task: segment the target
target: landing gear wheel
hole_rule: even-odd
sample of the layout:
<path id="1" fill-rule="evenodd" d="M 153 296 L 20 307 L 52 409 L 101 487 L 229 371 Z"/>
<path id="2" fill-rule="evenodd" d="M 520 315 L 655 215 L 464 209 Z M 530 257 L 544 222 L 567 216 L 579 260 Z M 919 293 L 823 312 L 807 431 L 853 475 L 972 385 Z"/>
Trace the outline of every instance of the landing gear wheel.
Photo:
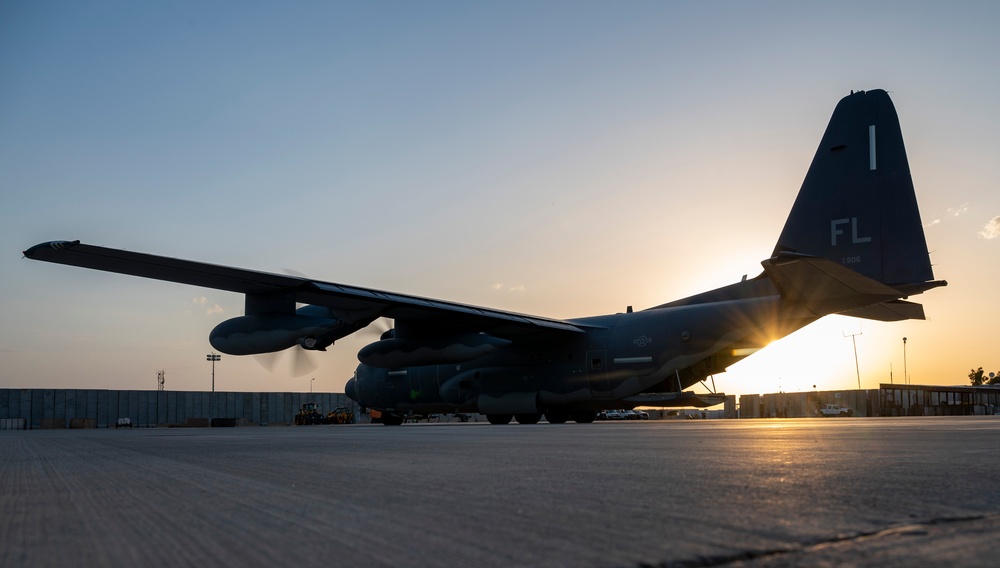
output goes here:
<path id="1" fill-rule="evenodd" d="M 550 410 L 545 413 L 545 417 L 547 421 L 551 424 L 564 424 L 569 420 L 570 416 L 569 412 L 561 411 L 556 411 Z"/>
<path id="2" fill-rule="evenodd" d="M 519 424 L 536 424 L 540 421 L 541 417 L 541 413 L 530 413 L 526 414 L 515 414 L 514 417 Z"/>
<path id="3" fill-rule="evenodd" d="M 402 424 L 405 418 L 402 416 L 389 413 L 383 413 L 381 419 L 383 424 L 387 426 L 398 426 Z"/>
<path id="4" fill-rule="evenodd" d="M 571 413 L 571 416 L 574 421 L 578 423 L 592 423 L 596 418 L 596 411 L 576 411 Z"/>
<path id="5" fill-rule="evenodd" d="M 509 424 L 513 417 L 513 414 L 488 414 L 487 418 L 490 424 L 499 425 Z"/>

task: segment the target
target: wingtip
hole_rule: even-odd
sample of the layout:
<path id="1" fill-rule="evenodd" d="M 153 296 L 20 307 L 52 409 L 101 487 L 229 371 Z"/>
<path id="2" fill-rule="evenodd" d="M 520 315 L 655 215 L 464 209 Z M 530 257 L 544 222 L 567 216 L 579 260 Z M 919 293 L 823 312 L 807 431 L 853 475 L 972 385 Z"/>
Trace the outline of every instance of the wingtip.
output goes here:
<path id="1" fill-rule="evenodd" d="M 40 243 L 31 247 L 24 251 L 22 251 L 23 256 L 27 258 L 33 258 L 36 252 L 43 249 L 49 249 L 60 250 L 80 244 L 80 240 L 67 241 L 65 240 L 59 240 L 57 241 L 51 241 Z"/>

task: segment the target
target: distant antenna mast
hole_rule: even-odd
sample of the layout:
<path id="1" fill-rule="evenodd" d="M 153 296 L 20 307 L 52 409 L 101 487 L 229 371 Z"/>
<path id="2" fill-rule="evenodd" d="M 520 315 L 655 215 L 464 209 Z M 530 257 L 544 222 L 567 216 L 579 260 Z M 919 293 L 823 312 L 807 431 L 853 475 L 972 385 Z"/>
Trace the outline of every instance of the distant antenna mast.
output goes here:
<path id="1" fill-rule="evenodd" d="M 854 353 L 856 365 L 856 370 L 858 385 L 858 390 L 861 390 L 860 375 L 856 344 L 856 337 L 863 334 L 863 332 L 859 330 L 859 332 L 854 334 L 848 334 L 845 332 L 843 332 L 844 337 L 851 337 L 854 349 Z"/>
<path id="2" fill-rule="evenodd" d="M 164 391 L 165 377 L 165 370 L 160 370 L 157 374 L 158 391 Z"/>

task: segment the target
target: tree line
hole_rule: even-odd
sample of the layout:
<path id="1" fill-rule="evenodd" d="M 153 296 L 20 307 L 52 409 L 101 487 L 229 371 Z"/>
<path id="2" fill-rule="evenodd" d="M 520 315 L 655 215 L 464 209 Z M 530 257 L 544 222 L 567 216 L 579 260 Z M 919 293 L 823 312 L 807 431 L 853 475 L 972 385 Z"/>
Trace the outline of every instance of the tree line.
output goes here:
<path id="1" fill-rule="evenodd" d="M 993 372 L 989 372 L 988 377 L 981 366 L 977 369 L 971 369 L 968 376 L 972 386 L 993 385 L 1000 384 L 1000 374 Z"/>

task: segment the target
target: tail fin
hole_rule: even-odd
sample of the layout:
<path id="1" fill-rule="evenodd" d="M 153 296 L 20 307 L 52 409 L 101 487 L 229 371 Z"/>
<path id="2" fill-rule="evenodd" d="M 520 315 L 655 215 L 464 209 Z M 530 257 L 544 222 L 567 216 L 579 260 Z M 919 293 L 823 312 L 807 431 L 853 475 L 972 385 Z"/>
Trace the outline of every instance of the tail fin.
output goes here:
<path id="1" fill-rule="evenodd" d="M 791 253 L 829 259 L 865 276 L 898 289 L 923 287 L 914 285 L 934 280 L 897 114 L 888 95 L 884 90 L 854 92 L 840 101 L 835 110 L 776 245 L 773 256 Z"/>

